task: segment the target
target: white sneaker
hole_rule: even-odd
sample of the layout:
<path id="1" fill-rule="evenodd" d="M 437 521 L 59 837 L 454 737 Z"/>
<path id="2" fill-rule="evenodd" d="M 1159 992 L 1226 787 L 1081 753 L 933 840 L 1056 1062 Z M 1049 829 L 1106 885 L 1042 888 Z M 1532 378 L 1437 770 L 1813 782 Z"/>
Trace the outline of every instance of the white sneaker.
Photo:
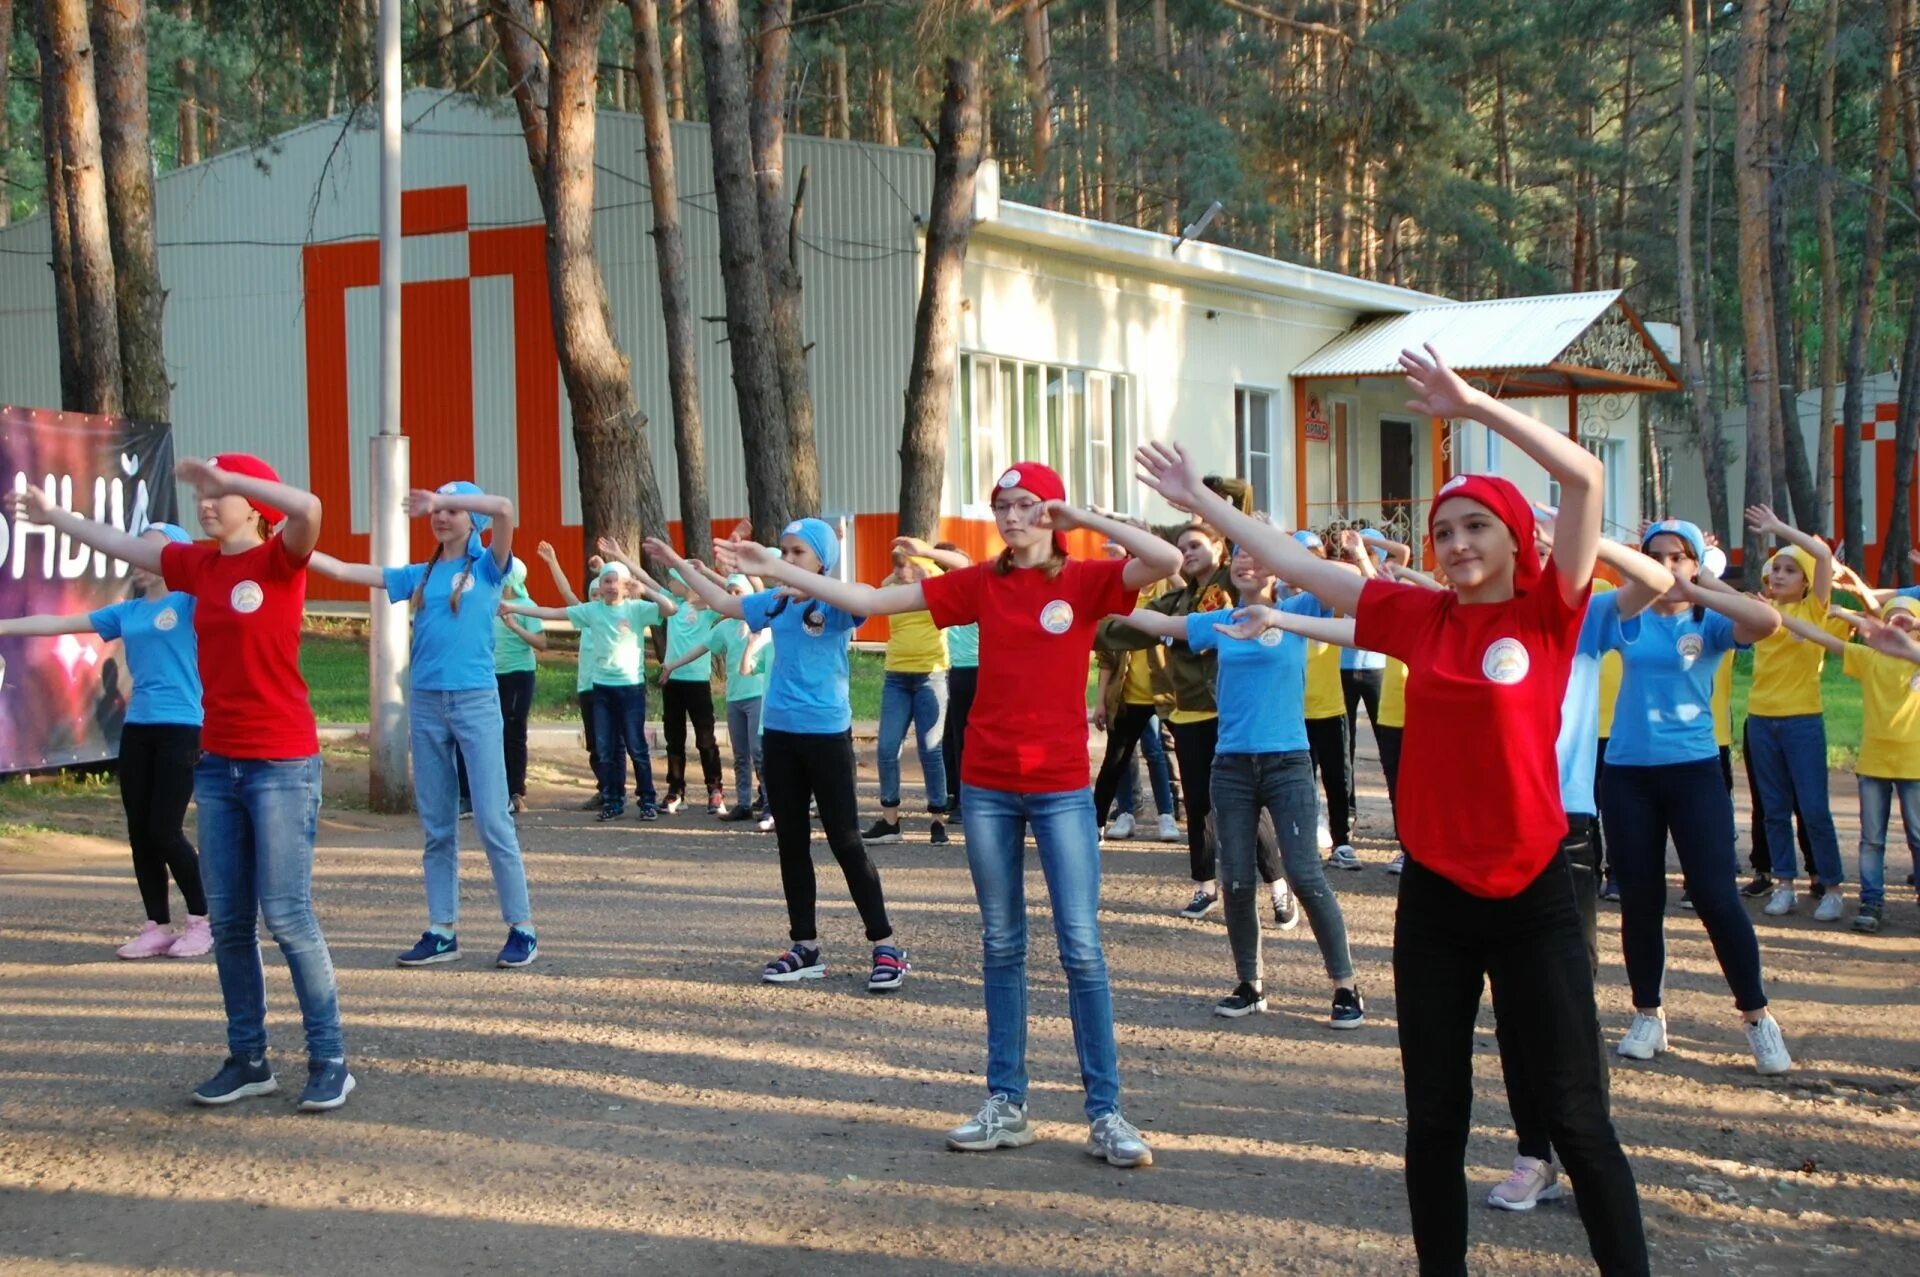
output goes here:
<path id="1" fill-rule="evenodd" d="M 1362 870 L 1364 866 L 1351 845 L 1343 844 L 1333 849 L 1329 862 L 1332 867 L 1352 871 Z"/>
<path id="2" fill-rule="evenodd" d="M 1330 853 L 1334 845 L 1329 826 L 1323 814 L 1318 819 L 1316 830 L 1316 839 L 1319 850 L 1323 853 Z"/>
<path id="3" fill-rule="evenodd" d="M 1387 873 L 1397 876 L 1403 873 L 1407 859 L 1405 851 L 1401 851 L 1396 854 L 1387 867 Z"/>
<path id="4" fill-rule="evenodd" d="M 1763 1012 L 1761 1020 L 1746 1025 L 1746 1032 L 1754 1058 L 1756 1071 L 1763 1075 L 1776 1075 L 1788 1072 L 1792 1067 L 1792 1061 L 1784 1043 L 1782 1032 L 1770 1013 Z"/>
<path id="5" fill-rule="evenodd" d="M 1791 913 L 1795 910 L 1797 897 L 1794 888 L 1790 884 L 1776 887 L 1762 912 L 1769 916 L 1781 916 Z"/>
<path id="6" fill-rule="evenodd" d="M 1832 922 L 1841 920 L 1843 916 L 1843 904 L 1842 893 L 1838 887 L 1828 887 L 1817 906 L 1813 916 L 1816 921 L 1825 922 Z"/>
<path id="7" fill-rule="evenodd" d="M 1135 819 L 1131 812 L 1122 812 L 1111 821 L 1106 830 L 1105 837 L 1111 840 L 1123 840 L 1131 838 L 1135 830 Z"/>
<path id="8" fill-rule="evenodd" d="M 1668 1039 L 1663 1012 L 1650 1015 L 1636 1011 L 1628 1031 L 1618 1043 L 1617 1053 L 1623 1057 L 1649 1061 L 1668 1048 Z"/>
<path id="9" fill-rule="evenodd" d="M 1530 1211 L 1540 1202 L 1560 1199 L 1565 1191 L 1558 1183 L 1557 1171 L 1551 1163 L 1523 1155 L 1515 1160 L 1511 1174 L 1491 1191 L 1487 1199 L 1487 1206 L 1508 1211 Z"/>
<path id="10" fill-rule="evenodd" d="M 1179 841 L 1181 834 L 1173 814 L 1159 814 L 1157 831 L 1159 839 L 1167 841 Z"/>

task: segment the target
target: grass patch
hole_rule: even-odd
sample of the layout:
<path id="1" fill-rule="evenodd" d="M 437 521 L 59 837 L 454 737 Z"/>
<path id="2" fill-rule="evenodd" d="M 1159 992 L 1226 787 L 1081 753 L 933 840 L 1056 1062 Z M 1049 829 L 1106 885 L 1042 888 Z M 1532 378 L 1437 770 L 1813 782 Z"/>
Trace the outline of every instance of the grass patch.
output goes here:
<path id="1" fill-rule="evenodd" d="M 95 769 L 19 774 L 0 778 L 0 839 L 62 833 L 98 833 L 102 820 L 117 820 L 121 813 L 117 781 L 111 771 Z"/>

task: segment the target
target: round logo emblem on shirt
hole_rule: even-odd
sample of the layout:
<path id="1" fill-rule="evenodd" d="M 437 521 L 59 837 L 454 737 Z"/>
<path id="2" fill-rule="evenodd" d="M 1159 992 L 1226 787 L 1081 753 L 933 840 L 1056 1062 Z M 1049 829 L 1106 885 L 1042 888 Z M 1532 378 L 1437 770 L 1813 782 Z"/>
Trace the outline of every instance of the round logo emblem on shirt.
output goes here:
<path id="1" fill-rule="evenodd" d="M 1064 634 L 1073 626 L 1074 612 L 1070 603 L 1060 598 L 1046 603 L 1040 614 L 1040 624 L 1047 632 L 1057 635 Z"/>
<path id="2" fill-rule="evenodd" d="M 1512 638 L 1501 638 L 1489 646 L 1483 657 L 1482 665 L 1483 675 L 1490 681 L 1503 684 L 1516 684 L 1524 680 L 1530 670 L 1530 658 L 1523 644 Z"/>
<path id="3" fill-rule="evenodd" d="M 230 605 L 233 611 L 243 614 L 250 614 L 258 610 L 264 603 L 264 592 L 258 584 L 250 580 L 243 580 L 234 586 L 230 594 Z"/>
<path id="4" fill-rule="evenodd" d="M 179 619 L 177 612 L 171 607 L 162 609 L 156 616 L 154 622 L 154 628 L 160 632 L 170 632 L 177 627 Z"/>
<path id="5" fill-rule="evenodd" d="M 1909 678 L 1909 688 L 1910 692 L 1920 693 L 1920 673 L 1917 673 Z"/>
<path id="6" fill-rule="evenodd" d="M 1697 634 L 1684 634 L 1676 641 L 1676 650 L 1686 664 L 1690 665 L 1703 654 L 1704 646 L 1701 636 Z"/>
<path id="7" fill-rule="evenodd" d="M 462 574 L 458 580 L 457 589 L 462 595 L 472 592 L 478 585 L 477 579 L 470 571 Z"/>
<path id="8" fill-rule="evenodd" d="M 826 619 L 823 613 L 809 607 L 802 615 L 801 620 L 803 631 L 810 637 L 821 637 L 826 631 Z"/>
<path id="9" fill-rule="evenodd" d="M 1267 647 L 1275 647 L 1284 641 L 1284 633 L 1277 629 L 1269 628 L 1263 630 L 1257 640 L 1260 645 Z"/>
<path id="10" fill-rule="evenodd" d="M 627 634 L 631 632 L 631 624 L 626 620 L 623 619 L 617 622 L 617 632 L 621 634 Z"/>

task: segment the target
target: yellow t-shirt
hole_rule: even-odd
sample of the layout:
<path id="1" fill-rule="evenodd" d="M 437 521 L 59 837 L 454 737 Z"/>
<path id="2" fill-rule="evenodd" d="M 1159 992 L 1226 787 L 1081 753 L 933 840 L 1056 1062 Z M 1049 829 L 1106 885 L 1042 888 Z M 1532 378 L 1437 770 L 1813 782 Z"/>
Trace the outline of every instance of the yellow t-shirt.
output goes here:
<path id="1" fill-rule="evenodd" d="M 1903 780 L 1920 779 L 1920 669 L 1909 662 L 1852 643 L 1843 654 L 1843 673 L 1859 681 L 1862 689 L 1862 734 L 1856 767 L 1857 775 L 1880 779 Z"/>
<path id="2" fill-rule="evenodd" d="M 1714 720 L 1716 745 L 1723 748 L 1730 747 L 1732 743 L 1731 714 L 1731 695 L 1733 675 L 1733 657 L 1729 653 L 1721 662 L 1717 671 L 1712 694 L 1711 703 Z"/>
<path id="3" fill-rule="evenodd" d="M 1405 689 L 1407 670 L 1404 664 L 1397 659 L 1389 658 L 1386 664 L 1379 706 L 1380 710 L 1378 726 L 1404 729 L 1405 705 Z"/>
<path id="4" fill-rule="evenodd" d="M 888 672 L 922 674 L 946 669 L 950 665 L 943 631 L 935 625 L 929 611 L 915 611 L 891 616 L 884 668 Z"/>
<path id="5" fill-rule="evenodd" d="M 1753 673 L 1748 702 L 1749 716 L 1781 717 L 1822 714 L 1821 674 L 1827 650 L 1822 645 L 1802 639 L 1783 627 L 1753 647 Z M 1826 604 L 1811 596 L 1794 603 L 1777 606 L 1782 616 L 1797 618 L 1844 639 L 1851 631 L 1843 621 L 1828 616 Z"/>
<path id="6" fill-rule="evenodd" d="M 1345 712 L 1344 694 L 1340 672 L 1340 648 L 1337 644 L 1309 642 L 1305 684 L 1304 717 L 1309 720 L 1343 717 Z"/>
<path id="7" fill-rule="evenodd" d="M 1610 737 L 1616 702 L 1623 671 L 1621 656 L 1618 652 L 1609 650 L 1602 655 L 1598 672 L 1598 736 L 1602 741 Z M 1597 595 L 1617 588 L 1610 582 L 1596 578 L 1592 585 L 1592 594 Z"/>
<path id="8" fill-rule="evenodd" d="M 1217 718 L 1217 711 L 1206 710 L 1176 709 L 1163 716 L 1168 724 L 1181 725 L 1205 721 Z"/>
<path id="9" fill-rule="evenodd" d="M 1125 673 L 1123 687 L 1123 703 L 1134 705 L 1149 705 L 1154 703 L 1150 655 L 1145 650 L 1125 653 Z"/>

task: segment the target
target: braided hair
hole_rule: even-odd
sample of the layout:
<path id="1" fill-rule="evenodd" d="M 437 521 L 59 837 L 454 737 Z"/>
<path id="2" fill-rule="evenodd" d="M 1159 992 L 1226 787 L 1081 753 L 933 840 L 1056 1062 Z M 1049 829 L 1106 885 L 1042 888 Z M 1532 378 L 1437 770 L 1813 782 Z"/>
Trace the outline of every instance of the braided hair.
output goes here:
<path id="1" fill-rule="evenodd" d="M 465 555 L 461 569 L 451 586 L 448 603 L 451 612 L 455 615 L 459 613 L 462 595 L 472 574 L 475 560 L 470 552 Z M 419 580 L 411 600 L 412 607 L 417 610 L 423 606 L 427 581 L 443 555 L 444 547 L 436 543 L 433 554 Z"/>

